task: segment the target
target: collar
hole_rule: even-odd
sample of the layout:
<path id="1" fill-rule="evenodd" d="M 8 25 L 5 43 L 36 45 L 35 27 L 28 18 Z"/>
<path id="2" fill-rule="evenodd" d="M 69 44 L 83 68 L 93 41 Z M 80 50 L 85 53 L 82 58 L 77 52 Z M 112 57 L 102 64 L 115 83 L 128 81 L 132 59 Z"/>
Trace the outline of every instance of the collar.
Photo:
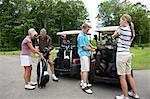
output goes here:
<path id="1" fill-rule="evenodd" d="M 82 30 L 81 34 L 85 36 L 86 36 L 86 32 L 85 34 Z"/>
<path id="2" fill-rule="evenodd" d="M 41 40 L 45 40 L 47 37 L 46 35 L 43 39 L 40 35 L 39 37 Z"/>

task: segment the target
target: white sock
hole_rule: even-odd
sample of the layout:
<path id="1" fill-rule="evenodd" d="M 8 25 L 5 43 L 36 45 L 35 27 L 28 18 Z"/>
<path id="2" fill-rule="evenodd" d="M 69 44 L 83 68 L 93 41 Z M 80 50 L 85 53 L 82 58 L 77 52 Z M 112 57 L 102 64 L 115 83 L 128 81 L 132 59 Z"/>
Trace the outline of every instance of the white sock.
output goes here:
<path id="1" fill-rule="evenodd" d="M 82 88 L 83 88 L 87 87 L 87 83 L 84 82 Z"/>
<path id="2" fill-rule="evenodd" d="M 85 81 L 81 80 L 81 84 L 82 83 Z"/>
<path id="3" fill-rule="evenodd" d="M 56 76 L 54 75 L 56 74 L 52 74 L 52 77 Z"/>
<path id="4" fill-rule="evenodd" d="M 129 98 L 124 96 L 124 99 L 129 99 Z"/>

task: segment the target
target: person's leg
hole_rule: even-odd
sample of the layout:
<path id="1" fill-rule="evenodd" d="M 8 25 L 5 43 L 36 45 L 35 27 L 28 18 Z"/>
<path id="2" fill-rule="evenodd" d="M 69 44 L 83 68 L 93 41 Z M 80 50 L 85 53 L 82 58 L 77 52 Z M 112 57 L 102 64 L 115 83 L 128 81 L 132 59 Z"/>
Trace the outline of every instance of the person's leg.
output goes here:
<path id="1" fill-rule="evenodd" d="M 28 77 L 27 72 L 28 74 L 27 70 L 27 67 L 24 66 L 24 81 L 26 86 L 28 83 Z"/>
<path id="2" fill-rule="evenodd" d="M 31 77 L 32 69 L 32 65 L 30 65 L 29 68 L 29 83 L 31 81 Z"/>
<path id="3" fill-rule="evenodd" d="M 24 74 L 25 85 L 27 85 L 30 81 L 31 73 L 30 69 L 31 71 L 31 67 L 29 66 L 25 66 L 24 69 L 25 69 Z"/>
<path id="4" fill-rule="evenodd" d="M 25 85 L 25 89 L 31 90 L 35 89 L 35 86 L 33 86 L 30 84 L 31 70 L 32 67 L 30 66 L 25 66 L 24 68 L 25 70 L 24 75 Z"/>
<path id="5" fill-rule="evenodd" d="M 52 72 L 52 77 L 53 81 L 58 81 L 58 79 L 55 75 L 54 69 L 54 65 L 50 59 L 49 58 L 48 62 L 50 66 L 51 74 Z"/>
<path id="6" fill-rule="evenodd" d="M 89 57 L 87 56 L 82 56 L 80 60 L 81 64 L 81 79 L 85 82 L 83 83 L 88 83 L 88 77 L 89 67 L 89 63 L 88 65 L 89 61 Z"/>
<path id="7" fill-rule="evenodd" d="M 121 88 L 123 92 L 123 95 L 117 96 L 116 95 L 116 99 L 129 99 L 128 96 L 128 88 L 126 78 L 126 62 L 127 58 L 126 60 L 126 55 L 121 55 L 123 54 L 118 53 L 116 59 L 117 75 L 118 74 L 119 75 L 120 85 L 121 83 Z"/>
<path id="8" fill-rule="evenodd" d="M 83 80 L 82 75 L 83 75 L 81 70 L 80 74 L 81 76 L 81 80 Z"/>
<path id="9" fill-rule="evenodd" d="M 128 60 L 126 66 L 127 64 L 126 74 L 127 72 L 127 78 L 128 80 L 132 90 L 128 92 L 128 95 L 133 97 L 137 99 L 139 98 L 138 93 L 137 95 L 137 90 L 135 81 L 131 74 L 131 69 L 132 71 L 131 67 L 132 55 L 133 54 L 129 54 L 128 56 Z"/>
<path id="10" fill-rule="evenodd" d="M 136 84 L 134 79 L 133 78 L 131 74 L 129 75 L 127 75 L 127 80 L 128 78 L 129 83 L 134 94 L 138 93 L 137 92 Z"/>
<path id="11" fill-rule="evenodd" d="M 83 75 L 82 71 L 80 72 L 81 78 L 80 87 L 82 87 L 84 82 L 83 79 Z"/>
<path id="12" fill-rule="evenodd" d="M 129 53 L 128 58 L 126 65 L 127 66 L 126 69 L 127 78 L 131 87 L 131 88 L 133 92 L 133 93 L 137 93 L 137 91 L 135 81 L 132 76 L 131 73 L 132 68 L 131 67 L 132 58 L 132 54 L 130 54 Z"/>
<path id="13" fill-rule="evenodd" d="M 128 97 L 128 88 L 126 80 L 126 76 L 125 75 L 121 75 L 119 76 L 121 87 L 121 88 L 125 97 Z"/>
<path id="14" fill-rule="evenodd" d="M 83 78 L 84 83 L 87 83 L 88 76 L 88 72 L 87 71 L 83 71 L 82 80 Z"/>
<path id="15" fill-rule="evenodd" d="M 48 62 L 50 66 L 51 73 L 54 74 L 54 66 L 49 59 Z"/>
<path id="16" fill-rule="evenodd" d="M 82 58 L 81 56 L 81 60 L 80 63 L 81 61 L 81 66 L 82 76 L 81 77 L 83 80 L 82 90 L 87 93 L 90 94 L 92 94 L 92 90 L 89 88 L 87 82 L 88 84 L 88 77 L 89 67 L 89 63 L 88 65 L 89 61 L 88 56 L 83 56 Z"/>

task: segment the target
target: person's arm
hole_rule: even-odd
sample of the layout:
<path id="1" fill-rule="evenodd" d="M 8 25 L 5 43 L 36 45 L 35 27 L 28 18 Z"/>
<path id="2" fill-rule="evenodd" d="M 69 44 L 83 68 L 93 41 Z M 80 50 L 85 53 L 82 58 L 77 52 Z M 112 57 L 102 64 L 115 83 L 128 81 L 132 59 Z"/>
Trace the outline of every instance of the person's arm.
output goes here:
<path id="1" fill-rule="evenodd" d="M 35 48 L 38 52 L 39 50 L 39 46 L 35 46 Z M 39 55 L 35 53 L 35 57 L 36 55 L 38 58 Z"/>
<path id="2" fill-rule="evenodd" d="M 35 48 L 38 52 L 39 50 L 39 46 L 35 46 Z"/>
<path id="3" fill-rule="evenodd" d="M 117 37 L 120 35 L 120 28 L 119 26 L 118 30 L 116 30 L 112 36 L 116 38 Z"/>
<path id="4" fill-rule="evenodd" d="M 85 50 L 91 51 L 93 52 L 96 51 L 89 46 L 86 46 L 86 39 L 85 41 L 84 37 L 80 37 L 79 40 L 80 46 Z"/>
<path id="5" fill-rule="evenodd" d="M 44 58 L 42 54 L 43 53 L 41 53 L 34 48 L 31 42 L 27 43 L 27 44 L 31 50 L 32 52 L 38 54 L 43 60 Z"/>
<path id="6" fill-rule="evenodd" d="M 86 50 L 94 52 L 96 50 L 94 49 L 93 49 L 89 46 L 82 46 L 83 49 Z"/>
<path id="7" fill-rule="evenodd" d="M 97 47 L 92 45 L 91 43 L 90 46 L 92 49 L 97 49 Z"/>

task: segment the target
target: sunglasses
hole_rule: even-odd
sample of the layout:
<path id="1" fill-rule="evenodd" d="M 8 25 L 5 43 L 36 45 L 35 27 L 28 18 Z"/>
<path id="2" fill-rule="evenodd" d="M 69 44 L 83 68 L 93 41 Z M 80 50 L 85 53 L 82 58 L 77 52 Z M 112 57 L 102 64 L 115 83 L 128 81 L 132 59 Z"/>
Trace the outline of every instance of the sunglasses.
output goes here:
<path id="1" fill-rule="evenodd" d="M 37 37 L 39 35 L 35 34 L 34 33 L 34 37 Z"/>

